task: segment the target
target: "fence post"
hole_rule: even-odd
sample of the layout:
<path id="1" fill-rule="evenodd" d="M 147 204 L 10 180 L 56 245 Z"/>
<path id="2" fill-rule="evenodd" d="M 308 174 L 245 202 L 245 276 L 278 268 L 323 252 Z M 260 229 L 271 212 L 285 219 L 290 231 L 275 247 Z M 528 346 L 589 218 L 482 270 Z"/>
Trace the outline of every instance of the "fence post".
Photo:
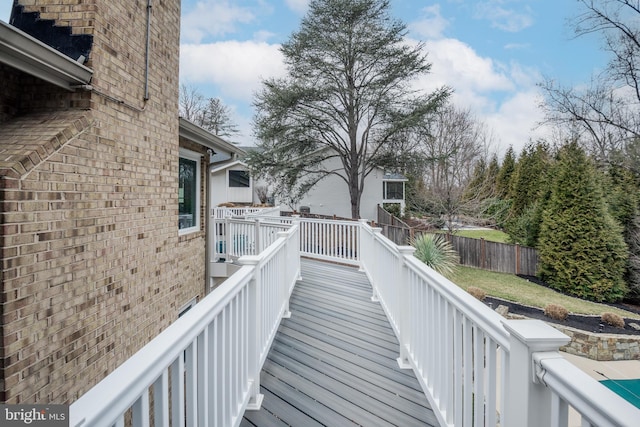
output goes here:
<path id="1" fill-rule="evenodd" d="M 410 311 L 411 304 L 410 300 L 409 277 L 409 270 L 407 264 L 407 257 L 411 256 L 415 252 L 415 248 L 411 246 L 398 246 L 399 255 L 401 260 L 401 273 L 399 279 L 397 288 L 399 293 L 399 316 L 398 320 L 399 338 L 399 356 L 396 361 L 401 369 L 411 369 L 411 365 L 409 361 L 408 347 L 411 334 L 410 330 L 412 313 Z"/>
<path id="2" fill-rule="evenodd" d="M 510 336 L 509 359 L 505 384 L 507 388 L 502 394 L 507 400 L 504 405 L 506 413 L 505 420 L 501 425 L 528 427 L 544 427 L 549 425 L 552 401 L 552 392 L 537 379 L 534 361 L 534 353 L 556 351 L 570 341 L 569 337 L 554 328 L 539 320 L 504 320 L 503 323 Z"/>
<path id="3" fill-rule="evenodd" d="M 249 287 L 249 298 L 248 323 L 249 327 L 248 334 L 248 358 L 249 370 L 248 375 L 250 395 L 247 410 L 260 410 L 264 395 L 260 393 L 260 376 L 261 372 L 260 359 L 260 351 L 262 347 L 260 330 L 261 332 L 261 327 L 262 315 L 261 311 L 262 303 L 262 284 L 260 268 L 260 258 L 257 256 L 243 256 L 238 260 L 239 264 L 252 266 L 254 271 Z"/>
<path id="4" fill-rule="evenodd" d="M 515 246 L 515 273 L 517 276 L 520 272 L 520 247 L 518 243 L 516 243 Z"/>

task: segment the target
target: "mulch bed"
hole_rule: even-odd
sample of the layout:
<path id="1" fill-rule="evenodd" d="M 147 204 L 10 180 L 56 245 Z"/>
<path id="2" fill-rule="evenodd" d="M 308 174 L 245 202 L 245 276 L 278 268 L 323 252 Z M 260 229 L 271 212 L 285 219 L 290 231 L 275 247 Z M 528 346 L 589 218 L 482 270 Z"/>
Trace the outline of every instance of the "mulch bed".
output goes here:
<path id="1" fill-rule="evenodd" d="M 589 332 L 612 334 L 633 335 L 640 335 L 640 331 L 633 328 L 628 324 L 633 323 L 640 325 L 640 320 L 625 318 L 625 327 L 624 329 L 611 326 L 602 322 L 600 316 L 593 316 L 570 314 L 565 321 L 558 321 L 544 315 L 544 310 L 537 308 L 523 305 L 493 297 L 485 297 L 484 303 L 494 309 L 501 305 L 509 306 L 509 313 L 524 316 L 528 318 L 538 319 L 546 322 L 558 324 Z M 617 304 L 614 306 L 640 314 L 640 307 L 621 304 Z"/>

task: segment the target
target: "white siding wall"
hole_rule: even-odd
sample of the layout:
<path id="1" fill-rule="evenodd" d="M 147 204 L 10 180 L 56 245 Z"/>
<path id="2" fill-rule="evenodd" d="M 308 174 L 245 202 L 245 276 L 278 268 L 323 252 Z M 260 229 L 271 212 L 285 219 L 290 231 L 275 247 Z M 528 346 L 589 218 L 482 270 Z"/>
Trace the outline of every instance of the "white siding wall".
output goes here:
<path id="1" fill-rule="evenodd" d="M 311 213 L 327 215 L 335 215 L 339 217 L 351 218 L 351 207 L 347 183 L 340 178 L 335 176 L 328 176 L 317 184 L 301 201 L 296 208 L 298 211 L 301 206 L 309 206 Z M 361 200 L 360 217 L 366 219 L 375 220 L 377 213 L 376 208 L 378 204 L 382 204 L 383 196 L 382 184 L 383 170 L 376 170 L 369 175 L 365 181 L 365 187 Z M 331 159 L 338 165 L 339 159 Z M 282 201 L 279 205 L 286 206 Z"/>
<path id="2" fill-rule="evenodd" d="M 228 202 L 239 203 L 253 203 L 253 193 L 254 181 L 251 177 L 249 188 L 235 187 L 229 187 L 229 181 L 228 176 L 229 170 L 248 170 L 247 168 L 237 164 L 228 168 L 212 173 L 211 180 L 211 203 L 213 207 L 217 206 L 222 203 Z"/>

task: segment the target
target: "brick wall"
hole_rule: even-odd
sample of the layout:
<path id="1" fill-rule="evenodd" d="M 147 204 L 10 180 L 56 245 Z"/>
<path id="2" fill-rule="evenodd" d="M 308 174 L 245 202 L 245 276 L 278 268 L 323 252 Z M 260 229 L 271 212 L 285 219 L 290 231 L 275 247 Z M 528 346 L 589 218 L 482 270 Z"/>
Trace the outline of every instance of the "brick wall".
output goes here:
<path id="1" fill-rule="evenodd" d="M 2 256 L 2 346 L 0 372 L 1 401 L 12 402 L 71 403 L 176 319 L 179 309 L 194 297 L 202 297 L 205 286 L 205 230 L 178 237 L 178 107 L 179 0 L 153 2 L 152 37 L 149 76 L 149 102 L 144 102 L 146 2 L 123 0 L 29 0 L 24 2 L 95 35 L 88 66 L 94 70 L 94 93 L 69 93 L 66 103 L 43 107 L 40 100 L 20 97 L 22 115 L 5 114 L 0 132 L 0 179 L 2 214 L 0 233 Z M 87 103 L 71 102 L 83 97 Z M 206 155 L 201 170 L 206 171 Z"/>

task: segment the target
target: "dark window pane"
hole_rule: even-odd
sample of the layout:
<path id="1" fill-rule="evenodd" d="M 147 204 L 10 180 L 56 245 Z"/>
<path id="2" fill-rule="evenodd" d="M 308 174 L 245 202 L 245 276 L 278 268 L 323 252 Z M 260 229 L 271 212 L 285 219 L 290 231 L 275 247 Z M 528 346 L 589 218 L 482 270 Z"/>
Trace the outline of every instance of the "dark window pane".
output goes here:
<path id="1" fill-rule="evenodd" d="M 229 187 L 241 187 L 248 188 L 250 181 L 249 173 L 247 171 L 233 170 L 229 170 Z"/>
<path id="2" fill-rule="evenodd" d="M 385 199 L 396 200 L 403 200 L 403 182 L 386 182 L 386 192 Z"/>
<path id="3" fill-rule="evenodd" d="M 197 192 L 196 183 L 197 185 L 197 166 L 196 161 L 183 158 L 179 158 L 179 229 L 187 228 L 196 226 Z"/>

